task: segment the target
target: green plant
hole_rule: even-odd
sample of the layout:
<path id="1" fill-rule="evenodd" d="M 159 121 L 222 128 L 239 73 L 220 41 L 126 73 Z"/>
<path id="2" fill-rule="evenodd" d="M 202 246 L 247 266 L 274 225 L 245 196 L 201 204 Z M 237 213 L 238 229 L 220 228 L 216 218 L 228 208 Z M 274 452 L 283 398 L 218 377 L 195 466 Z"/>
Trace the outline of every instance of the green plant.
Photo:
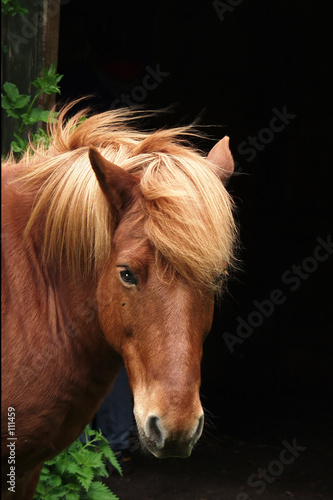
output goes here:
<path id="1" fill-rule="evenodd" d="M 1 0 L 1 11 L 3 18 L 1 19 L 5 19 L 5 15 L 9 15 L 13 17 L 17 16 L 22 17 L 29 13 L 28 9 L 24 8 L 20 4 L 17 0 Z M 2 30 L 1 47 L 3 53 L 8 53 L 9 49 L 5 42 L 7 30 L 7 22 L 2 23 L 3 32 Z"/>
<path id="2" fill-rule="evenodd" d="M 2 14 L 9 14 L 13 16 L 18 15 L 22 17 L 29 12 L 28 11 L 27 9 L 21 6 L 17 0 L 1 0 L 1 6 Z"/>
<path id="3" fill-rule="evenodd" d="M 41 472 L 40 479 L 34 498 L 34 500 L 106 500 L 118 500 L 118 498 L 108 489 L 106 485 L 99 481 L 97 477 L 105 477 L 108 475 L 105 464 L 107 460 L 122 475 L 121 469 L 106 439 L 101 433 L 93 430 L 88 425 L 84 431 L 85 437 L 85 444 L 78 439 L 67 449 L 63 451 L 53 459 L 45 462 Z"/>
<path id="4" fill-rule="evenodd" d="M 37 89 L 35 96 L 20 94 L 16 85 L 9 82 L 4 83 L 3 88 L 5 93 L 1 95 L 1 106 L 6 112 L 8 117 L 14 118 L 17 122 L 17 130 L 14 134 L 15 139 L 11 143 L 11 148 L 13 152 L 19 155 L 23 153 L 28 147 L 27 131 L 39 122 L 45 122 L 55 120 L 56 113 L 42 108 L 35 105 L 42 94 L 51 94 L 60 93 L 60 89 L 58 85 L 63 75 L 56 74 L 54 62 L 52 63 L 49 70 L 43 69 L 43 76 L 35 79 L 32 83 Z M 47 135 L 43 129 L 39 128 L 37 132 L 31 134 L 31 140 L 36 143 L 43 141 L 47 141 Z"/>

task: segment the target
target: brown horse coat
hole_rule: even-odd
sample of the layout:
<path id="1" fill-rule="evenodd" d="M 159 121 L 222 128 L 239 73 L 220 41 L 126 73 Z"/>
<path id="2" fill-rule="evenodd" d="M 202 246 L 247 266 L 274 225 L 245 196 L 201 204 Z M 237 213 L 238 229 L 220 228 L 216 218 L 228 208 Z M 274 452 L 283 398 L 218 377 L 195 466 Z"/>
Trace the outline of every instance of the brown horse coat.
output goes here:
<path id="1" fill-rule="evenodd" d="M 3 293 L 2 298 L 3 330 L 2 371 L 2 488 L 9 498 L 32 499 L 42 462 L 57 454 L 79 436 L 100 405 L 124 360 L 134 396 L 134 409 L 142 445 L 157 456 L 187 456 L 202 432 L 203 416 L 199 395 L 202 343 L 211 326 L 214 298 L 220 277 L 232 262 L 235 234 L 231 201 L 221 182 L 232 173 L 233 163 L 226 138 L 214 147 L 207 159 L 179 141 L 177 137 L 189 130 L 160 131 L 153 134 L 135 132 L 125 126 L 125 117 L 118 111 L 90 117 L 79 125 L 81 116 L 76 116 L 65 125 L 63 112 L 52 132 L 51 147 L 37 150 L 34 156 L 27 154 L 18 164 L 9 159 L 3 168 L 2 273 Z M 8 408 L 15 408 L 15 425 L 8 428 Z M 10 470 L 15 474 L 15 495 L 10 490 Z M 9 469 L 12 456 L 15 469 Z"/>

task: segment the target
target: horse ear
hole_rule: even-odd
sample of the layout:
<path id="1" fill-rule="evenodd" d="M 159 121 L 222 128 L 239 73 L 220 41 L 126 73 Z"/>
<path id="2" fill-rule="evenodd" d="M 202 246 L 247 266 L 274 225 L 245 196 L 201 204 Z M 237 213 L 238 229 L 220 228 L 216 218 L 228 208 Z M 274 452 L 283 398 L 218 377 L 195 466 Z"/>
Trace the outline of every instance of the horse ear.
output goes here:
<path id="1" fill-rule="evenodd" d="M 212 149 L 209 153 L 207 157 L 208 161 L 212 164 L 217 167 L 216 172 L 219 177 L 224 184 L 233 173 L 234 171 L 234 161 L 231 152 L 229 148 L 229 138 L 230 137 L 226 136 L 218 142 Z"/>
<path id="2" fill-rule="evenodd" d="M 133 201 L 134 197 L 133 189 L 139 182 L 139 178 L 129 173 L 120 167 L 105 159 L 94 146 L 90 146 L 89 151 L 89 159 L 98 181 L 102 190 L 106 196 L 111 207 L 118 211 L 125 208 Z"/>

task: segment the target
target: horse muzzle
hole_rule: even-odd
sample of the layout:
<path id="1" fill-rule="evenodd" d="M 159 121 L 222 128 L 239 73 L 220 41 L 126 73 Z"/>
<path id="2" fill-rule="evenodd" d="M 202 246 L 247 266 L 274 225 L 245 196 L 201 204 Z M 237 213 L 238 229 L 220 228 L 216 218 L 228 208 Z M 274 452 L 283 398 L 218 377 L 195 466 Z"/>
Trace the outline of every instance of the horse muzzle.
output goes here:
<path id="1" fill-rule="evenodd" d="M 141 444 L 144 450 L 148 451 L 158 458 L 175 457 L 181 457 L 186 458 L 190 455 L 194 446 L 202 434 L 204 423 L 204 418 L 203 413 L 198 417 L 192 420 L 194 422 L 187 422 L 181 426 L 177 426 L 154 414 L 149 414 L 146 418 L 143 426 L 138 425 Z"/>

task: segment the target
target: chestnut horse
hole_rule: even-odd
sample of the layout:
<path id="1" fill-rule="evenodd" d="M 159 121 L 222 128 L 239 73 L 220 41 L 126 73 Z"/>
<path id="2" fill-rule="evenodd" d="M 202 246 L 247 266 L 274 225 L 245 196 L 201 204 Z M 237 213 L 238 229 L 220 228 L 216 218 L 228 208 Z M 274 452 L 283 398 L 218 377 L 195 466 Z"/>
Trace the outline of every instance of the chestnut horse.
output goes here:
<path id="1" fill-rule="evenodd" d="M 202 433 L 204 417 L 199 397 L 200 367 L 203 341 L 211 327 L 215 294 L 221 289 L 227 269 L 232 263 L 236 230 L 232 213 L 232 202 L 223 184 L 233 171 L 233 161 L 226 137 L 216 144 L 207 157 L 190 147 L 184 137 L 194 133 L 191 126 L 146 133 L 138 131 L 129 125 L 135 116 L 132 111 L 111 111 L 83 118 L 84 111 L 66 121 L 68 109 L 64 109 L 50 131 L 50 144 L 28 151 L 18 163 L 11 156 L 3 164 L 2 269 L 3 273 L 2 402 L 2 486 L 5 498 L 32 499 L 37 484 L 42 463 L 70 445 L 90 421 L 110 389 L 120 367 L 125 363 L 134 397 L 134 412 L 142 446 L 158 457 L 187 457 Z"/>

